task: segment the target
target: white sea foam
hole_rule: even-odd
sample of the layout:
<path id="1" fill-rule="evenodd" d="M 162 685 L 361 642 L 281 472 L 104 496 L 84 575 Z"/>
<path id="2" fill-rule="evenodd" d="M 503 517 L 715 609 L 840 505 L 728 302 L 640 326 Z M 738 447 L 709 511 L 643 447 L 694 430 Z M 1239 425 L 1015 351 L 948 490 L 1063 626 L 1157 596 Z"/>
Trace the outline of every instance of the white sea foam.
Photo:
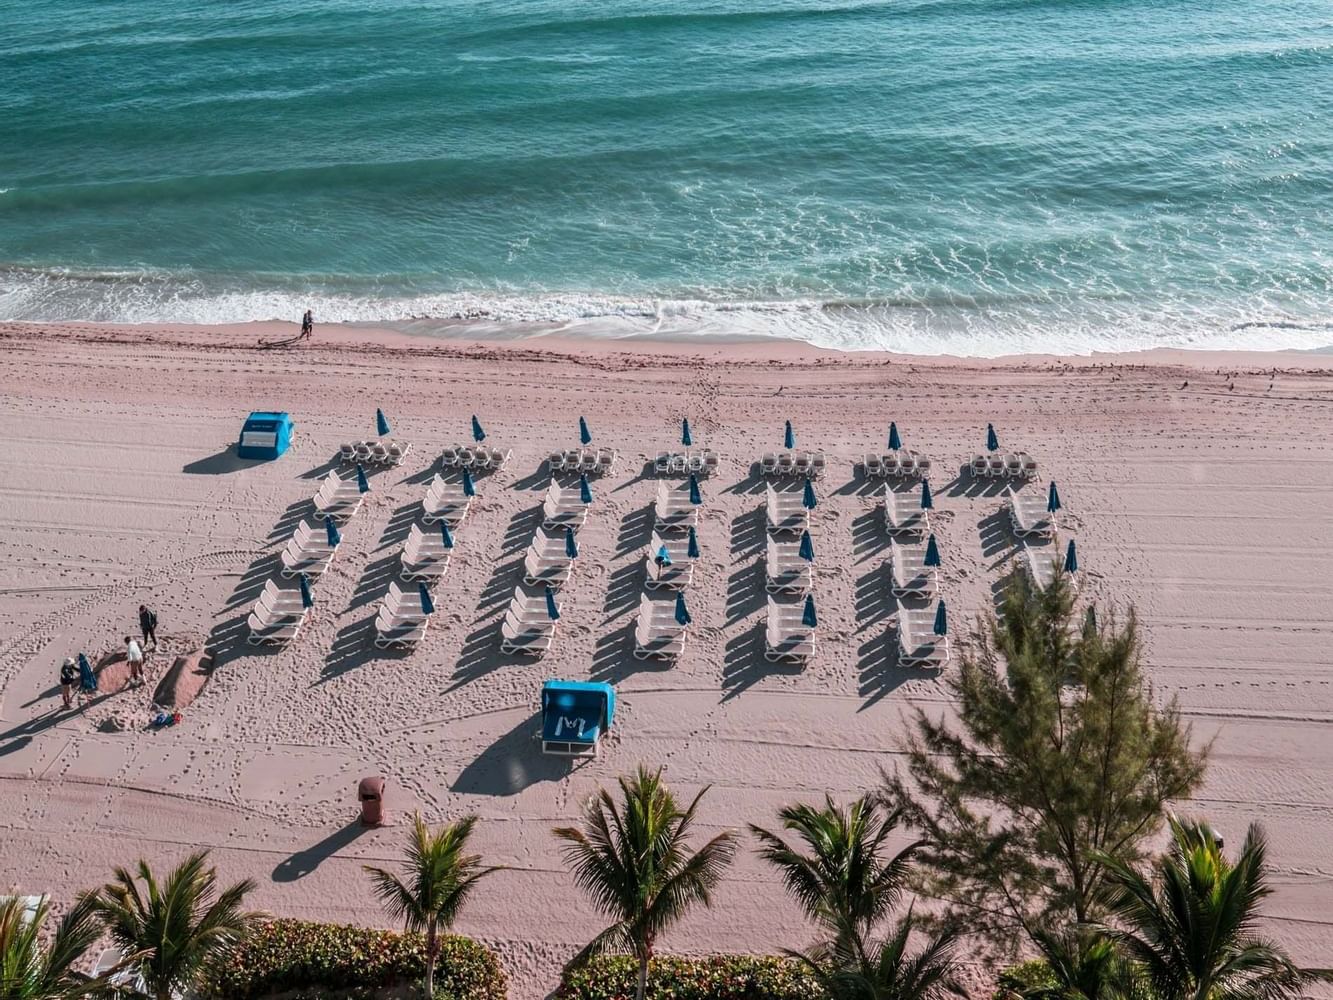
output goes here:
<path id="1" fill-rule="evenodd" d="M 187 275 L 132 271 L 94 273 L 56 270 L 12 269 L 0 272 L 0 320 L 213 324 L 296 319 L 309 307 L 321 323 L 384 324 L 427 336 L 516 337 L 550 334 L 596 337 L 695 337 L 713 339 L 765 336 L 796 340 L 837 350 L 878 350 L 927 355 L 994 356 L 1041 353 L 1074 355 L 1168 347 L 1253 350 L 1322 349 L 1333 345 L 1333 324 L 1306 303 L 1263 301 L 1140 305 L 1117 299 L 936 304 L 802 300 L 737 300 L 613 295 L 571 292 L 518 294 L 457 292 L 397 296 L 303 291 L 287 288 L 209 288 L 213 282 Z"/>

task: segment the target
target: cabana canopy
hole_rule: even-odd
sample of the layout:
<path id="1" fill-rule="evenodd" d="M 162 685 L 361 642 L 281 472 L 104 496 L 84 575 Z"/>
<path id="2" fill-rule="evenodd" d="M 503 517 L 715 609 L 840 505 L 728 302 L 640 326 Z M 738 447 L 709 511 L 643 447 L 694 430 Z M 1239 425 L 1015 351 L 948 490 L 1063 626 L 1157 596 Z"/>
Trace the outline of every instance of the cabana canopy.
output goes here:
<path id="1" fill-rule="evenodd" d="M 544 753 L 571 755 L 596 754 L 599 740 L 612 723 L 615 707 L 615 689 L 608 683 L 573 681 L 551 679 L 544 683 L 541 694 L 542 748 Z"/>
<path id="2" fill-rule="evenodd" d="M 237 457 L 248 459 L 274 459 L 283 454 L 290 445 L 294 424 L 287 412 L 251 412 L 243 424 L 237 447 Z"/>

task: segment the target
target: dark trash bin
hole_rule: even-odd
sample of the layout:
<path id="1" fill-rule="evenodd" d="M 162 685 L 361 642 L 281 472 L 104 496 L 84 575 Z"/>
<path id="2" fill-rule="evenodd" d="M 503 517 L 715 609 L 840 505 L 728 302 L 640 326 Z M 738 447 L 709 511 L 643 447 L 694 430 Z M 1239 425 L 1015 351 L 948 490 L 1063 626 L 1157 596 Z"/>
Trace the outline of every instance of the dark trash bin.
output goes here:
<path id="1" fill-rule="evenodd" d="M 366 826 L 378 826 L 383 824 L 384 820 L 383 796 L 384 790 L 384 780 L 380 777 L 366 777 L 360 780 L 358 788 L 358 795 L 361 811 L 361 825 Z"/>

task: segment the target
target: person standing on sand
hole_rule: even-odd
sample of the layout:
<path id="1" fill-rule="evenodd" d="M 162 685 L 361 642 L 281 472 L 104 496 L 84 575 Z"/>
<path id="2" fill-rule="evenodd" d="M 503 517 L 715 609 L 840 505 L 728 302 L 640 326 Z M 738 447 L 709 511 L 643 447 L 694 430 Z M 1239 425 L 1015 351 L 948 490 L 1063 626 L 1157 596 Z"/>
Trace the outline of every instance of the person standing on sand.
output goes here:
<path id="1" fill-rule="evenodd" d="M 155 650 L 159 644 L 156 635 L 157 615 L 142 604 L 139 608 L 139 622 L 143 640 L 143 647 L 147 649 L 147 643 L 151 639 Z"/>
<path id="2" fill-rule="evenodd" d="M 74 697 L 79 678 L 79 673 L 75 658 L 67 657 L 62 663 L 59 674 L 61 691 L 64 706 L 67 710 L 72 707 Z"/>
<path id="3" fill-rule="evenodd" d="M 312 336 L 313 330 L 313 311 L 308 309 L 303 316 L 301 327 L 301 339 L 309 340 Z"/>
<path id="4" fill-rule="evenodd" d="M 144 633 L 144 649 L 148 649 L 148 640 L 153 639 L 153 649 L 157 649 L 157 614 L 140 603 L 139 608 L 139 631 Z"/>
<path id="5" fill-rule="evenodd" d="M 144 655 L 140 644 L 127 635 L 124 639 L 127 649 L 127 658 L 130 668 L 130 684 L 142 685 L 144 681 L 143 667 L 144 663 Z"/>

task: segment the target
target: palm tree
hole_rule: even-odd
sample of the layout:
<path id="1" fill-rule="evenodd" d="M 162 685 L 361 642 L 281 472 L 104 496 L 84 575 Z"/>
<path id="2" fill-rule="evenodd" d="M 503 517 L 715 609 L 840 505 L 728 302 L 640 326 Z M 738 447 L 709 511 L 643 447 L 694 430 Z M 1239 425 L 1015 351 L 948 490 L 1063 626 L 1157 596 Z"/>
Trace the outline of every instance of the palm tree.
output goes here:
<path id="1" fill-rule="evenodd" d="M 947 930 L 929 941 L 925 948 L 912 955 L 908 955 L 907 946 L 916 925 L 910 910 L 894 931 L 876 945 L 866 948 L 853 933 L 840 934 L 822 957 L 799 955 L 831 1000 L 940 1000 L 952 996 L 967 996 L 957 977 L 959 965 L 954 955 L 957 931 Z"/>
<path id="2" fill-rule="evenodd" d="M 1092 927 L 1077 926 L 1057 934 L 1035 928 L 1030 935 L 1040 951 L 1048 979 L 1040 983 L 1011 991 L 1026 1000 L 1132 1000 L 1145 995 L 1144 985 L 1133 964 L 1124 960 L 1114 939 Z"/>
<path id="3" fill-rule="evenodd" d="M 442 949 L 439 934 L 451 928 L 468 896 L 481 878 L 501 869 L 497 867 L 482 867 L 480 856 L 464 853 L 476 822 L 476 816 L 465 817 L 432 833 L 419 814 L 414 814 L 406 855 L 406 883 L 392 872 L 365 865 L 365 871 L 371 876 L 375 890 L 386 910 L 393 918 L 403 920 L 406 930 L 426 933 L 425 995 L 433 998 L 435 966 Z"/>
<path id="4" fill-rule="evenodd" d="M 755 825 L 750 828 L 761 844 L 758 854 L 781 871 L 784 883 L 806 914 L 828 934 L 821 948 L 862 948 L 872 927 L 898 904 L 914 855 L 925 843 L 917 840 L 891 856 L 885 856 L 884 844 L 899 824 L 899 810 L 889 810 L 879 798 L 868 795 L 840 808 L 827 796 L 823 809 L 803 804 L 783 808 L 779 814 L 784 829 L 792 832 L 805 844 L 805 854 L 779 836 Z"/>
<path id="5" fill-rule="evenodd" d="M 1101 858 L 1107 869 L 1111 911 L 1120 927 L 1111 931 L 1129 959 L 1140 964 L 1155 996 L 1163 1000 L 1277 1000 L 1298 996 L 1310 982 L 1333 980 L 1333 972 L 1298 968 L 1278 945 L 1256 934 L 1260 903 L 1272 892 L 1268 879 L 1265 838 L 1258 826 L 1251 826 L 1237 860 L 1233 864 L 1223 854 L 1219 838 L 1208 824 L 1171 819 L 1172 850 L 1157 863 L 1155 875 L 1146 876 L 1110 856 Z"/>
<path id="6" fill-rule="evenodd" d="M 115 869 L 113 881 L 85 899 L 100 917 L 107 931 L 124 953 L 138 956 L 131 964 L 140 975 L 144 994 L 157 1000 L 169 1000 L 187 990 L 203 964 L 235 947 L 261 917 L 241 910 L 244 897 L 254 889 L 254 880 L 245 880 L 218 892 L 216 868 L 206 867 L 207 852 L 195 852 L 169 874 L 161 885 L 145 861 L 138 861 L 137 877 L 124 867 Z"/>
<path id="7" fill-rule="evenodd" d="M 59 923 L 49 946 L 43 947 L 43 929 L 49 914 L 49 904 L 43 900 L 32 915 L 28 915 L 23 900 L 11 896 L 0 905 L 0 1000 L 67 1000 L 84 994 L 103 985 L 73 973 L 73 967 L 96 942 L 101 933 L 92 904 L 86 900 L 79 901 Z"/>
<path id="8" fill-rule="evenodd" d="M 734 855 L 735 837 L 731 831 L 720 833 L 691 854 L 686 841 L 705 787 L 683 812 L 661 778 L 661 769 L 651 773 L 641 766 L 633 777 L 618 779 L 622 801 L 619 805 L 604 788 L 586 805 L 582 829 L 563 826 L 552 832 L 565 843 L 564 854 L 572 868 L 576 884 L 590 896 L 597 908 L 615 922 L 595 937 L 569 964 L 573 968 L 596 955 L 611 951 L 629 951 L 639 963 L 637 1000 L 644 999 L 649 966 L 658 937 L 696 904 L 711 905 L 712 892 Z"/>

